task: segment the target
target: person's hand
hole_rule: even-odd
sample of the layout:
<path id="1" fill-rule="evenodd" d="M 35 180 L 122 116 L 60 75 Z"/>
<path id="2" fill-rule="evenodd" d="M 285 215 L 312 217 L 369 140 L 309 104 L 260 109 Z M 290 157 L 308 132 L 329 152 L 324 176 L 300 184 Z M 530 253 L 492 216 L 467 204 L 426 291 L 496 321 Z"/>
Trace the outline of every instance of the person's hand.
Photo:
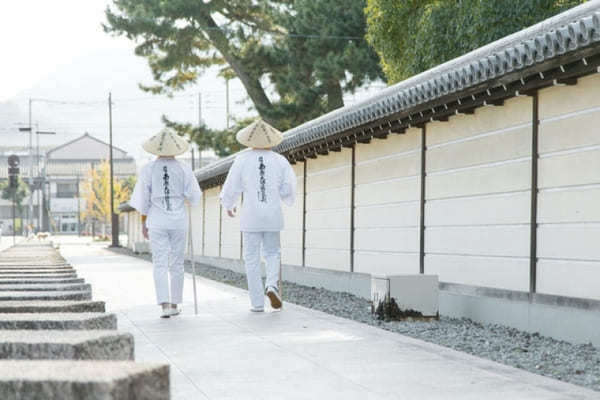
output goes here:
<path id="1" fill-rule="evenodd" d="M 228 210 L 227 211 L 227 212 L 229 216 L 229 217 L 234 218 L 236 215 L 236 207 L 232 208 L 234 209 Z"/>
<path id="2" fill-rule="evenodd" d="M 148 229 L 145 224 L 144 226 L 143 224 L 142 231 L 143 237 L 148 240 L 149 238 Z"/>

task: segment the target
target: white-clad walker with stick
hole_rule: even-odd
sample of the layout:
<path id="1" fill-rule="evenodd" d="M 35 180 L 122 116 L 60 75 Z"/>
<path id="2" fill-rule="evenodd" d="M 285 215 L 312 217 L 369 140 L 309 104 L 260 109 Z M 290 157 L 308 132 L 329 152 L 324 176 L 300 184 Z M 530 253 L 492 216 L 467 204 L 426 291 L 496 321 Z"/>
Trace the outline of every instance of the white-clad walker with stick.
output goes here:
<path id="1" fill-rule="evenodd" d="M 221 202 L 230 217 L 236 217 L 236 202 L 242 193 L 244 199 L 241 212 L 240 228 L 243 234 L 243 255 L 247 277 L 252 312 L 264 312 L 264 289 L 261 277 L 261 251 L 266 263 L 266 294 L 273 309 L 282 308 L 281 289 L 281 265 L 280 232 L 283 228 L 283 218 L 281 203 L 291 206 L 295 202 L 297 180 L 294 171 L 286 158 L 270 149 L 282 141 L 283 134 L 263 121 L 258 120 L 237 133 L 236 138 L 240 143 L 250 148 L 239 153 L 231 167 L 220 195 Z"/>
<path id="2" fill-rule="evenodd" d="M 185 203 L 187 202 L 192 206 L 199 204 L 201 197 L 201 191 L 191 168 L 187 165 L 176 160 L 175 156 L 185 153 L 190 145 L 182 138 L 170 130 L 163 130 L 145 142 L 142 147 L 151 154 L 158 155 L 156 159 L 142 167 L 129 204 L 142 214 L 143 235 L 150 240 L 157 303 L 161 306 L 162 312 L 161 317 L 166 318 L 180 314 L 178 305 L 182 303 L 184 278 L 184 261 L 186 242 L 186 230 L 192 226 Z"/>

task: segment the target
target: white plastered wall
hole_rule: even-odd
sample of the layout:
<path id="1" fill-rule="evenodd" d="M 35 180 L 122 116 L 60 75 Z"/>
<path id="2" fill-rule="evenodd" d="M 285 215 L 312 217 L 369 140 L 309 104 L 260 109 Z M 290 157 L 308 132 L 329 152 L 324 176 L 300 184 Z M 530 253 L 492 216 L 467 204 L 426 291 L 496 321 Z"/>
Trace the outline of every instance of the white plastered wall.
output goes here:
<path id="1" fill-rule="evenodd" d="M 559 86 L 541 90 L 539 94 L 539 125 L 538 207 L 537 292 L 543 293 L 600 300 L 600 74 L 579 79 L 577 86 Z"/>
<path id="2" fill-rule="evenodd" d="M 532 101 L 531 97 L 518 97 L 506 101 L 504 106 L 489 106 L 477 109 L 474 115 L 458 115 L 445 122 L 435 122 L 426 125 L 426 134 L 425 273 L 439 275 L 439 281 L 525 291 L 529 289 L 529 238 L 531 163 Z"/>
<path id="3" fill-rule="evenodd" d="M 282 208 L 284 219 L 284 229 L 281 233 L 281 259 L 283 264 L 302 265 L 302 238 L 303 228 L 302 224 L 303 218 L 303 177 L 304 163 L 300 162 L 292 166 L 297 178 L 297 195 L 296 200 L 293 206 L 289 207 L 283 204 Z"/>
<path id="4" fill-rule="evenodd" d="M 350 267 L 350 224 L 351 216 L 350 212 L 351 188 L 351 160 L 352 150 L 344 147 L 341 152 L 331 152 L 326 156 L 320 156 L 316 159 L 307 159 L 306 216 L 306 266 L 318 268 L 349 271 Z"/>
<path id="5" fill-rule="evenodd" d="M 400 135 L 392 134 L 385 140 L 373 139 L 370 144 L 357 144 L 355 158 L 355 246 L 354 271 L 378 275 L 391 274 L 412 274 L 419 273 L 419 218 L 420 180 L 420 152 L 421 130 L 412 128 Z"/>
<path id="6" fill-rule="evenodd" d="M 213 187 L 204 191 L 204 195 L 206 196 L 205 203 L 205 226 L 204 249 L 204 255 L 206 256 L 219 257 L 219 240 L 220 218 L 220 206 L 219 199 L 220 187 Z"/>
<path id="7" fill-rule="evenodd" d="M 200 255 L 202 251 L 202 214 L 203 200 L 202 198 L 199 204 L 191 208 L 191 228 L 188 234 L 191 232 L 192 235 L 194 255 Z M 187 241 L 186 244 L 186 252 L 189 254 L 190 249 Z"/>

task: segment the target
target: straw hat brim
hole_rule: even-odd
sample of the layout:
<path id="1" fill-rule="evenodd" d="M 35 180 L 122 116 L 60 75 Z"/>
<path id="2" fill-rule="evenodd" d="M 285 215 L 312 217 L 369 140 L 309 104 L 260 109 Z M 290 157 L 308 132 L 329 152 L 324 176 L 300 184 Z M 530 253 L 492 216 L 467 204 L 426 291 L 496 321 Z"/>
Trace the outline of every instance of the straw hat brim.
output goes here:
<path id="1" fill-rule="evenodd" d="M 183 154 L 189 150 L 189 143 L 177 134 L 167 130 L 163 130 L 144 142 L 142 146 L 145 151 L 158 156 L 175 156 Z"/>
<path id="2" fill-rule="evenodd" d="M 239 143 L 247 147 L 258 148 L 271 148 L 281 143 L 283 139 L 283 134 L 278 130 L 262 120 L 258 120 L 237 132 L 236 139 Z"/>

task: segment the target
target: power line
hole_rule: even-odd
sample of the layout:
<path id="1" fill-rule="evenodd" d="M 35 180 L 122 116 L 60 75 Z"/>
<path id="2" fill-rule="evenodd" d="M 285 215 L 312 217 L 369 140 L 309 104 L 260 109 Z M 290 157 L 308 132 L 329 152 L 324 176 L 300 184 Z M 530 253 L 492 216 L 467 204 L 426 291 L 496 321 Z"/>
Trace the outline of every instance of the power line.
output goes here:
<path id="1" fill-rule="evenodd" d="M 338 35 L 331 35 L 309 34 L 295 33 L 273 32 L 263 32 L 264 34 L 274 36 L 297 38 L 324 39 L 352 40 L 364 40 L 364 37 L 360 36 Z M 216 27 L 204 27 L 200 29 L 205 30 L 211 30 L 224 32 L 229 33 L 235 33 L 237 30 L 225 27 L 218 26 Z"/>

